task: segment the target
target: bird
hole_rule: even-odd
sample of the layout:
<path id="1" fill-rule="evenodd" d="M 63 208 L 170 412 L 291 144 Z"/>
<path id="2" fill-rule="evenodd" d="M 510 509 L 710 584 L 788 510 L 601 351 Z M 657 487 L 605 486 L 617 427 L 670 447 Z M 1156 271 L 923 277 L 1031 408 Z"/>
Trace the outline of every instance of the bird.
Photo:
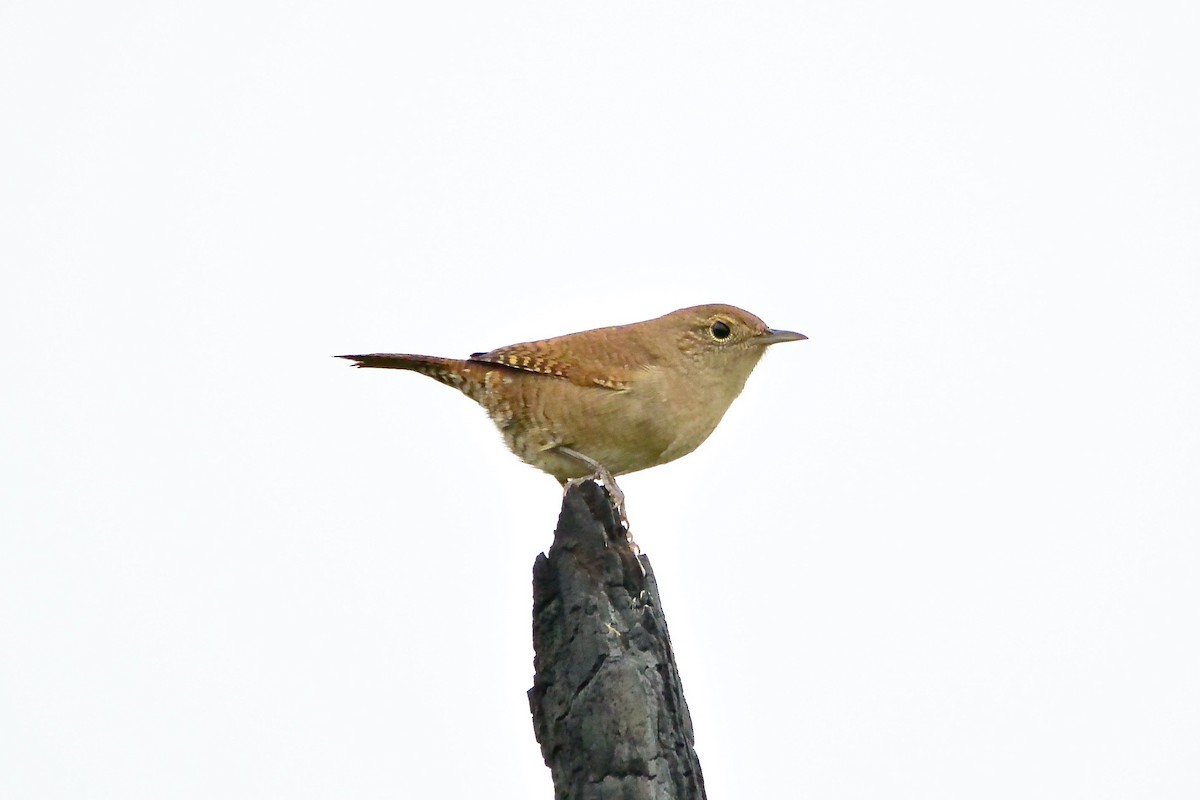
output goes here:
<path id="1" fill-rule="evenodd" d="M 609 490 L 624 518 L 624 501 L 615 477 L 671 462 L 694 451 L 715 429 L 770 345 L 809 338 L 803 334 L 770 328 L 759 317 L 729 304 L 707 304 L 680 309 L 650 320 L 583 331 L 474 353 L 464 360 L 393 352 L 338 356 L 357 367 L 407 370 L 420 373 L 461 391 L 485 409 L 511 451 L 523 461 L 553 476 L 563 487 L 576 480 L 596 479 Z"/>

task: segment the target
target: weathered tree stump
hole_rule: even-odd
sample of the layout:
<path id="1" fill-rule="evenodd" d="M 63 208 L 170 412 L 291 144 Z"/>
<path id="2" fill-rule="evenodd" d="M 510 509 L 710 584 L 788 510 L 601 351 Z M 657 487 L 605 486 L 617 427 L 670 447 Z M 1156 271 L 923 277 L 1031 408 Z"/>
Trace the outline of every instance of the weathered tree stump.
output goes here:
<path id="1" fill-rule="evenodd" d="M 572 486 L 565 495 L 550 555 L 540 554 L 533 567 L 535 676 L 529 697 L 535 731 L 545 762 L 552 772 L 556 800 L 704 800 L 705 794 L 700 764 L 693 748 L 693 732 L 649 559 L 635 555 L 624 528 L 620 526 L 606 490 L 591 481 Z"/>

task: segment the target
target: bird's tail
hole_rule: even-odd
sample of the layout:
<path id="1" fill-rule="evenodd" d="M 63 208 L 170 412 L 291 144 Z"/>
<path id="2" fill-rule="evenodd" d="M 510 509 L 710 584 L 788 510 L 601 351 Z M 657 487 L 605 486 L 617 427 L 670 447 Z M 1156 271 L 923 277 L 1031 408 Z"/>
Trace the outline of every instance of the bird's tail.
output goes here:
<path id="1" fill-rule="evenodd" d="M 341 355 L 336 357 L 353 361 L 355 366 L 361 368 L 379 368 L 409 370 L 428 376 L 453 387 L 463 389 L 466 377 L 467 361 L 420 355 L 387 353 L 375 353 L 360 355 Z"/>

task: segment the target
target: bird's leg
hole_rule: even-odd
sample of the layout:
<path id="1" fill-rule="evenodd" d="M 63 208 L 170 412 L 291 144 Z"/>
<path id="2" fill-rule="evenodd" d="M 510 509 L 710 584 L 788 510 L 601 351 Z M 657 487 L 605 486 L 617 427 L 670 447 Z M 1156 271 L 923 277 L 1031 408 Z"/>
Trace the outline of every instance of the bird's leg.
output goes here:
<path id="1" fill-rule="evenodd" d="M 598 462 L 582 453 L 563 446 L 557 446 L 557 451 L 582 463 L 592 470 L 594 474 L 586 478 L 580 478 L 569 481 L 567 485 L 574 485 L 583 480 L 595 480 L 601 484 L 609 494 L 618 513 L 618 521 L 625 529 L 628 537 L 629 523 L 625 508 L 625 500 L 623 492 L 617 484 L 611 472 Z M 636 548 L 636 544 L 629 538 L 630 543 Z"/>

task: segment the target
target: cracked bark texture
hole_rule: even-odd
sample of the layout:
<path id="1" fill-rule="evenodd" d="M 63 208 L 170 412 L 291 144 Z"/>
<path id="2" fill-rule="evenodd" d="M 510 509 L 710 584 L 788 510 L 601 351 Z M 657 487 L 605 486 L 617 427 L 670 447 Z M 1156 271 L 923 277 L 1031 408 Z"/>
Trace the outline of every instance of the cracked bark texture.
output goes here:
<path id="1" fill-rule="evenodd" d="M 624 528 L 620 526 L 607 491 L 589 480 L 567 489 L 549 556 L 540 553 L 533 567 L 534 602 L 533 621 L 535 679 L 529 697 L 536 737 L 552 774 L 556 800 L 703 800 L 705 793 L 700 765 L 693 748 L 693 732 L 651 566 L 646 556 L 635 556 Z"/>

